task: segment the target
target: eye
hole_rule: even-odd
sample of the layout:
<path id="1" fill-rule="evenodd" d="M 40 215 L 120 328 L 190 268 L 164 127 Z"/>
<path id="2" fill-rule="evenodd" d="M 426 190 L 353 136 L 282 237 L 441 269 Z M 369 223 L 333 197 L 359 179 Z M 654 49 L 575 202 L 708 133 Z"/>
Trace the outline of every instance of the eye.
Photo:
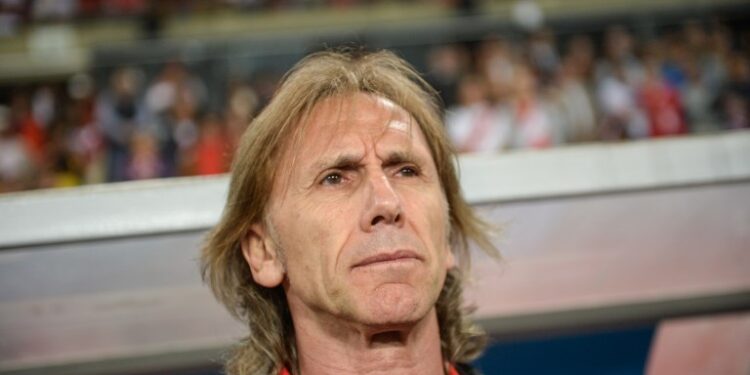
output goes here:
<path id="1" fill-rule="evenodd" d="M 341 183 L 343 178 L 341 174 L 338 172 L 328 173 L 322 180 L 321 183 L 323 185 L 336 185 Z"/>
<path id="2" fill-rule="evenodd" d="M 412 166 L 405 166 L 401 168 L 400 168 L 398 172 L 399 175 L 407 177 L 414 177 L 419 175 L 418 169 L 416 167 Z"/>

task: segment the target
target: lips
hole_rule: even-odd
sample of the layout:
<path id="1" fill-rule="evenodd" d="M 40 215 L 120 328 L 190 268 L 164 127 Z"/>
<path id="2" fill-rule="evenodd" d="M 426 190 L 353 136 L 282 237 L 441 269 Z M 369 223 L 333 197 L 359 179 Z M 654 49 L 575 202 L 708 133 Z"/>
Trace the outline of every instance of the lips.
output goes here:
<path id="1" fill-rule="evenodd" d="M 410 250 L 399 250 L 394 252 L 389 252 L 379 253 L 372 256 L 366 258 L 356 263 L 352 268 L 363 267 L 379 263 L 391 262 L 395 261 L 412 259 L 419 260 L 423 259 L 415 252 Z"/>

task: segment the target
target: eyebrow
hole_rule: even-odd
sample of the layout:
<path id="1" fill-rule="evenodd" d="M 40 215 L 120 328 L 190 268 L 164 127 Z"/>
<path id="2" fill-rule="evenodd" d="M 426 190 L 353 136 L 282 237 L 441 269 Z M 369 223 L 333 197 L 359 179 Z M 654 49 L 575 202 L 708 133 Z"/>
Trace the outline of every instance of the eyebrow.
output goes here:
<path id="1" fill-rule="evenodd" d="M 314 164 L 315 171 L 321 171 L 327 169 L 350 169 L 355 168 L 361 164 L 361 157 L 353 154 L 341 154 L 333 158 L 325 158 L 319 161 Z M 386 166 L 390 166 L 406 162 L 412 162 L 421 164 L 423 160 L 412 152 L 410 151 L 396 150 L 388 153 L 387 157 L 383 161 L 382 165 Z"/>
<path id="2" fill-rule="evenodd" d="M 361 158 L 356 155 L 352 154 L 341 154 L 334 158 L 324 158 L 314 164 L 315 171 L 321 171 L 327 169 L 348 169 L 356 166 L 360 164 Z"/>
<path id="3" fill-rule="evenodd" d="M 384 159 L 383 165 L 388 166 L 399 164 L 406 162 L 412 162 L 420 164 L 422 163 L 422 159 L 417 156 L 413 152 L 409 151 L 396 150 L 389 153 L 385 160 Z"/>

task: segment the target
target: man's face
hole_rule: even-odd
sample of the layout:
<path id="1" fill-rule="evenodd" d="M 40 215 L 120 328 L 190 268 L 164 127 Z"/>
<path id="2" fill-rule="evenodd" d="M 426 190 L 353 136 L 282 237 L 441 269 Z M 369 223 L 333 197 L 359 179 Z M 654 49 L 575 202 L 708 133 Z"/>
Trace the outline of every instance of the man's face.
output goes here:
<path id="1" fill-rule="evenodd" d="M 415 322 L 431 311 L 443 285 L 446 271 L 454 265 L 448 239 L 448 209 L 434 162 L 422 131 L 408 113 L 388 100 L 362 93 L 342 97 L 333 97 L 320 102 L 313 110 L 306 123 L 307 129 L 299 144 L 285 153 L 273 191 L 269 209 L 271 228 L 267 231 L 275 240 L 285 261 L 286 278 L 284 285 L 292 313 L 322 315 L 370 326 L 383 326 Z"/>

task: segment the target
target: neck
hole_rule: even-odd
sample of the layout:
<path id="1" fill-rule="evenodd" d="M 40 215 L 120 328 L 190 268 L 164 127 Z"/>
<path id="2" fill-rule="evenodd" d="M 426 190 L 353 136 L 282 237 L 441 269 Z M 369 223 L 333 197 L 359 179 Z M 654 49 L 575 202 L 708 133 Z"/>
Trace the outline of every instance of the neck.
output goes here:
<path id="1" fill-rule="evenodd" d="M 416 323 L 397 327 L 373 328 L 344 324 L 339 321 L 328 324 L 317 319 L 305 319 L 305 315 L 293 318 L 295 331 L 300 373 L 301 375 L 372 374 L 391 374 L 395 375 L 416 374 L 432 375 L 445 373 L 445 366 L 441 354 L 439 330 L 436 312 L 434 307 L 423 319 Z"/>

